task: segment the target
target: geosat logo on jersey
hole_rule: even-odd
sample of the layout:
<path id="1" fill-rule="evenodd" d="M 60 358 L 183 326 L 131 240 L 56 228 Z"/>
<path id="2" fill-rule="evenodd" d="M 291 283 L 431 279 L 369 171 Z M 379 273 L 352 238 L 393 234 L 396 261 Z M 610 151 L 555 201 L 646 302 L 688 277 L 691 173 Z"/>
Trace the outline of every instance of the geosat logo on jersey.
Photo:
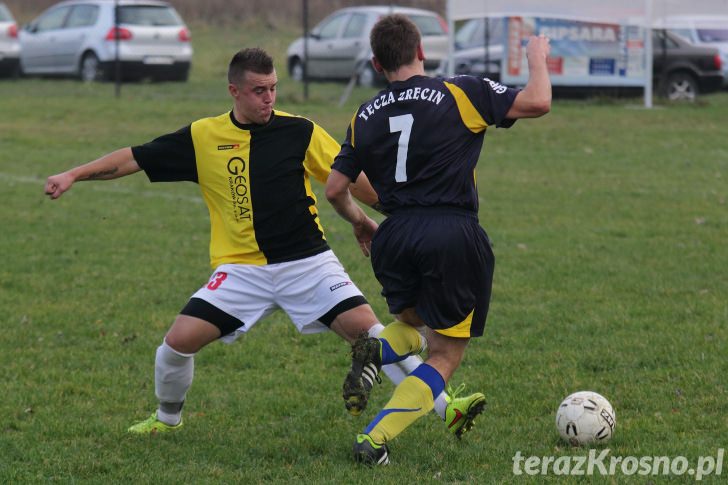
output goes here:
<path id="1" fill-rule="evenodd" d="M 233 208 L 236 221 L 244 220 L 251 221 L 251 208 L 250 199 L 248 195 L 249 192 L 248 179 L 246 172 L 247 163 L 241 157 L 233 157 L 227 161 L 227 170 L 231 175 L 228 179 Z"/>

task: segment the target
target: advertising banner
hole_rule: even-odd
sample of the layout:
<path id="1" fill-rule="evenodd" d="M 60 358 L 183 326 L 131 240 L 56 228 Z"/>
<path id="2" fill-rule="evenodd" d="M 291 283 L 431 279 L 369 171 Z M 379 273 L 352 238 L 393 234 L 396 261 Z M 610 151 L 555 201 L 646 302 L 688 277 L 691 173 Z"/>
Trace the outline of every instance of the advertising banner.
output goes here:
<path id="1" fill-rule="evenodd" d="M 556 86 L 644 86 L 646 73 L 645 69 L 646 61 L 644 39 L 645 28 L 633 25 L 622 25 L 536 17 L 509 17 L 507 24 L 507 47 L 502 66 L 502 80 L 508 85 L 524 85 L 528 79 L 526 47 L 530 36 L 544 34 L 550 38 L 551 50 L 549 61 L 549 68 L 552 84 Z"/>

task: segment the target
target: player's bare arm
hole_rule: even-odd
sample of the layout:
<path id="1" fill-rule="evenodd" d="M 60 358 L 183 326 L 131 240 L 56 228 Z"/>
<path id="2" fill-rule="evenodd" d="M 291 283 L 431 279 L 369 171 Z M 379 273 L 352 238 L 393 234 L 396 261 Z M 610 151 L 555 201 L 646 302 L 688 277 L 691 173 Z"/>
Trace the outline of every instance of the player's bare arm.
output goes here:
<path id="1" fill-rule="evenodd" d="M 529 70 L 529 79 L 525 87 L 516 97 L 511 108 L 505 117 L 510 119 L 541 117 L 550 111 L 552 94 L 551 83 L 547 67 L 547 59 L 550 52 L 549 39 L 541 34 L 540 36 L 531 36 L 527 48 L 527 55 Z"/>
<path id="2" fill-rule="evenodd" d="M 371 207 L 378 203 L 378 195 L 371 185 L 367 176 L 362 171 L 356 181 L 349 186 L 350 191 L 352 196 L 361 202 Z"/>
<path id="3" fill-rule="evenodd" d="M 137 172 L 140 168 L 133 156 L 131 148 L 127 147 L 115 151 L 103 156 L 96 160 L 61 173 L 48 177 L 45 187 L 45 193 L 52 199 L 56 199 L 69 189 L 76 181 L 91 180 L 108 180 L 122 177 Z"/>
<path id="4" fill-rule="evenodd" d="M 378 226 L 377 223 L 367 216 L 361 208 L 355 203 L 349 190 L 350 180 L 347 176 L 336 170 L 332 170 L 328 178 L 326 186 L 326 196 L 339 215 L 352 224 L 355 236 L 364 255 L 369 257 L 372 237 Z M 356 182 L 360 182 L 361 176 Z"/>
<path id="5" fill-rule="evenodd" d="M 378 195 L 372 186 L 368 178 L 362 171 L 356 181 L 349 186 L 350 194 L 359 201 L 365 204 L 384 215 L 388 216 L 389 214 L 385 212 L 379 200 Z"/>

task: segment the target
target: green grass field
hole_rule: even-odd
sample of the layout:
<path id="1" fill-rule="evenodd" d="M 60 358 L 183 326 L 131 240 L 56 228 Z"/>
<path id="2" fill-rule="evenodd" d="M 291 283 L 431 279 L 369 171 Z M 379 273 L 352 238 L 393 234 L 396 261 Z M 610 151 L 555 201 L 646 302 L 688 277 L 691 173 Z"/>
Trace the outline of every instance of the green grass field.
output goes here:
<path id="1" fill-rule="evenodd" d="M 588 456 L 589 449 L 573 449 L 560 442 L 553 422 L 557 405 L 570 392 L 588 389 L 603 393 L 615 407 L 618 427 L 609 448 L 611 456 L 685 456 L 692 464 L 728 445 L 727 335 L 728 197 L 728 92 L 705 97 L 696 105 L 660 105 L 651 111 L 640 108 L 641 100 L 556 101 L 549 116 L 489 133 L 479 167 L 480 219 L 494 243 L 498 265 L 486 336 L 473 341 L 453 381 L 484 392 L 490 404 L 473 431 L 458 443 L 434 416 L 421 419 L 392 443 L 392 467 L 373 470 L 356 467 L 349 458 L 353 437 L 388 399 L 393 387 L 385 380 L 363 418 L 349 418 L 340 399 L 340 385 L 348 367 L 347 347 L 334 334 L 300 337 L 280 312 L 233 345 L 213 344 L 197 355 L 195 381 L 188 397 L 185 429 L 175 435 L 146 438 L 127 436 L 125 429 L 154 410 L 153 360 L 155 350 L 180 307 L 208 277 L 208 216 L 194 184 L 150 184 L 142 174 L 111 182 L 84 182 L 53 203 L 42 196 L 45 177 L 123 146 L 142 143 L 201 117 L 229 110 L 225 76 L 227 62 L 238 47 L 260 43 L 277 56 L 280 80 L 278 108 L 311 117 L 341 140 L 354 108 L 373 91 L 355 89 L 349 104 L 337 107 L 343 84 L 313 84 L 309 102 L 302 102 L 301 87 L 286 79 L 282 55 L 293 34 L 249 28 L 221 31 L 194 27 L 195 64 L 189 84 L 125 84 L 118 100 L 111 84 L 86 85 L 70 80 L 0 80 L 0 443 L 0 483 L 401 483 L 690 482 L 693 475 L 601 476 L 513 475 L 513 456 Z M 319 196 L 322 218 L 330 243 L 385 324 L 390 321 L 367 260 L 361 256 L 348 227 Z M 702 482 L 720 482 L 728 473 L 727 463 L 720 477 L 709 475 Z"/>

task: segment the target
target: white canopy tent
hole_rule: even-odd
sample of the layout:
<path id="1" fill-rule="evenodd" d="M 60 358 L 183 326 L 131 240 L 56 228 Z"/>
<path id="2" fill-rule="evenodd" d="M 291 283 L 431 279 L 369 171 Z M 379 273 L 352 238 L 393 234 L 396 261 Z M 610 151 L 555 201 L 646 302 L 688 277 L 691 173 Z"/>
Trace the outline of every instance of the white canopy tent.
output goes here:
<path id="1" fill-rule="evenodd" d="M 728 15 L 728 0 L 610 0 L 606 2 L 602 0 L 507 0 L 447 0 L 447 17 L 451 32 L 455 32 L 455 22 L 472 18 L 523 16 L 630 25 L 644 27 L 645 64 L 644 95 L 646 107 L 652 107 L 652 41 L 651 28 L 663 24 L 662 19 L 682 15 Z M 450 36 L 450 60 L 454 55 L 454 36 Z M 450 75 L 454 67 L 454 62 L 449 62 Z"/>

